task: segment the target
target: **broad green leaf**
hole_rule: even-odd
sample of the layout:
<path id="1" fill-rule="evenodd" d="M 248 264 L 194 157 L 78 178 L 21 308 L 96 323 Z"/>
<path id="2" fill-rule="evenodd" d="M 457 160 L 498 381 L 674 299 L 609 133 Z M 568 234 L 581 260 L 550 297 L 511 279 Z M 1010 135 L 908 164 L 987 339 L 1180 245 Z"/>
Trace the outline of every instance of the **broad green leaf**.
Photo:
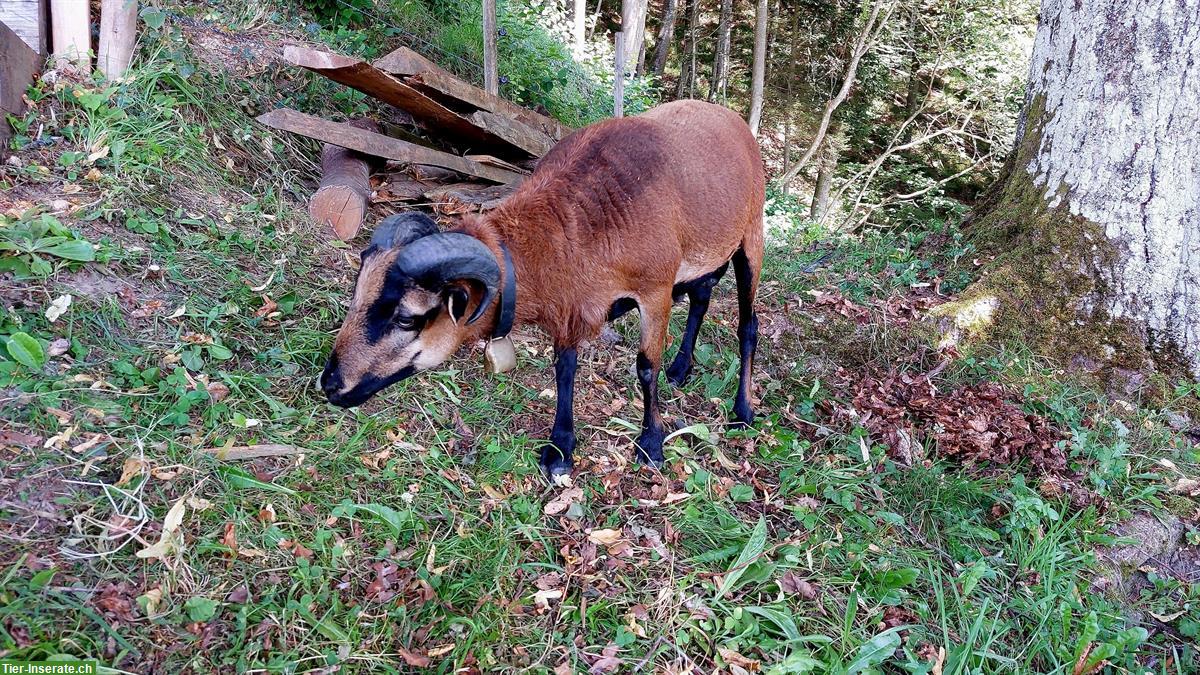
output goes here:
<path id="1" fill-rule="evenodd" d="M 244 488 L 259 489 L 291 495 L 298 494 L 293 490 L 285 486 L 262 481 L 245 471 L 235 467 L 222 465 L 216 469 L 231 487 L 238 488 Z"/>
<path id="2" fill-rule="evenodd" d="M 809 673 L 824 673 L 829 671 L 825 663 L 813 657 L 809 651 L 798 651 L 791 654 L 780 662 L 773 665 L 766 671 L 768 675 L 805 675 Z"/>
<path id="3" fill-rule="evenodd" d="M 218 605 L 214 600 L 203 597 L 191 597 L 183 604 L 188 614 L 189 619 L 194 622 L 206 622 L 210 620 L 215 616 Z"/>
<path id="4" fill-rule="evenodd" d="M 332 515 L 350 515 L 358 511 L 362 511 L 372 515 L 385 524 L 391 531 L 392 536 L 397 537 L 402 533 L 411 529 L 408 524 L 411 520 L 411 514 L 398 511 L 386 505 L 372 503 L 368 504 L 354 504 L 345 502 L 333 510 Z"/>
<path id="5" fill-rule="evenodd" d="M 854 659 L 846 669 L 846 675 L 855 675 L 882 663 L 892 656 L 901 643 L 897 627 L 888 630 L 875 636 L 859 649 Z"/>
<path id="6" fill-rule="evenodd" d="M 57 571 L 56 569 L 45 569 L 35 574 L 31 579 L 29 583 L 30 589 L 36 591 L 43 589 L 51 580 Z"/>
<path id="7" fill-rule="evenodd" d="M 91 243 L 84 240 L 75 240 L 62 242 L 46 248 L 40 249 L 42 253 L 73 261 L 88 262 L 95 260 L 95 250 Z"/>
<path id="8" fill-rule="evenodd" d="M 801 638 L 798 627 L 791 612 L 783 607 L 761 606 L 750 606 L 743 609 L 748 612 L 759 616 L 776 626 L 789 642 L 798 642 Z"/>
<path id="9" fill-rule="evenodd" d="M 46 363 L 46 357 L 41 345 L 36 339 L 24 332 L 17 332 L 12 335 L 6 345 L 7 352 L 14 360 L 30 369 L 39 369 Z"/>
<path id="10" fill-rule="evenodd" d="M 880 585 L 886 589 L 893 589 L 902 588 L 911 584 L 919 577 L 920 571 L 915 568 L 900 568 L 902 569 L 889 570 L 882 573 L 877 576 L 877 580 Z"/>
<path id="11" fill-rule="evenodd" d="M 210 357 L 216 360 L 227 360 L 233 357 L 232 351 L 223 345 L 216 344 L 212 344 L 207 346 Z"/>
<path id="12" fill-rule="evenodd" d="M 761 515 L 740 555 L 727 572 L 719 589 L 717 595 L 721 597 L 734 587 L 738 580 L 745 572 L 748 566 L 760 556 L 765 549 L 767 535 L 767 531 L 765 519 Z"/>

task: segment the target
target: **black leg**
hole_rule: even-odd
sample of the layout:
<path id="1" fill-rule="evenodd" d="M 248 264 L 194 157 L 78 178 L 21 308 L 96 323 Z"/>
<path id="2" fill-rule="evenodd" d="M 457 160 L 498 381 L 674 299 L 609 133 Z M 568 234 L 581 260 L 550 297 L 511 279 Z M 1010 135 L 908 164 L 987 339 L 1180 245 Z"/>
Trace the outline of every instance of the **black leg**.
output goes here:
<path id="1" fill-rule="evenodd" d="M 739 305 L 739 319 L 738 334 L 741 365 L 738 388 L 734 406 L 735 417 L 738 425 L 748 427 L 753 423 L 754 415 L 749 399 L 750 378 L 758 339 L 758 321 L 753 305 L 757 279 L 744 252 L 739 249 L 732 259 L 736 279 Z"/>
<path id="2" fill-rule="evenodd" d="M 727 270 L 728 262 L 713 272 L 687 284 L 686 292 L 689 298 L 689 312 L 686 325 L 679 349 L 674 360 L 666 372 L 668 380 L 675 386 L 682 386 L 690 374 L 693 364 L 694 349 L 698 332 L 709 306 L 713 289 Z"/>
<path id="3" fill-rule="evenodd" d="M 664 462 L 663 445 L 665 434 L 663 424 L 658 408 L 658 368 L 644 352 L 639 352 L 637 359 L 637 372 L 642 392 L 644 404 L 644 414 L 642 431 L 636 442 L 638 461 L 660 469 Z"/>
<path id="4" fill-rule="evenodd" d="M 577 369 L 577 353 L 575 347 L 557 350 L 555 366 L 557 400 L 554 424 L 550 439 L 551 443 L 542 447 L 540 465 L 543 471 L 552 482 L 561 477 L 569 477 L 573 464 L 573 454 L 576 444 L 573 420 L 573 398 L 575 378 Z"/>

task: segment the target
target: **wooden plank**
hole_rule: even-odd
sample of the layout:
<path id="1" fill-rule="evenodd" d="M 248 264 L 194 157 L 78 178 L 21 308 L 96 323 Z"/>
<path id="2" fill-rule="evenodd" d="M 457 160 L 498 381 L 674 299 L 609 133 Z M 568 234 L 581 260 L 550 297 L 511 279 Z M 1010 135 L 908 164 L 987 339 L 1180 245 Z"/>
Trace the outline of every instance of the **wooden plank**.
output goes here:
<path id="1" fill-rule="evenodd" d="M 32 50 L 38 55 L 44 57 L 47 53 L 47 38 L 49 33 L 46 23 L 46 0 L 0 0 L 0 23 L 8 27 L 14 33 Z"/>
<path id="2" fill-rule="evenodd" d="M 547 135 L 535 129 L 518 122 L 492 112 L 480 110 L 475 112 L 468 116 L 471 121 L 480 127 L 507 139 L 512 139 L 521 147 L 526 149 L 537 158 L 544 155 L 555 145 L 555 141 Z"/>
<path id="3" fill-rule="evenodd" d="M 536 156 L 537 144 L 526 148 L 529 139 L 519 135 L 506 137 L 493 130 L 485 129 L 387 73 L 362 60 L 333 53 L 287 45 L 282 56 L 285 61 L 320 74 L 408 112 L 427 126 L 451 135 L 451 140 L 467 145 L 482 146 L 501 152 L 524 152 Z"/>
<path id="4" fill-rule="evenodd" d="M 138 11 L 137 0 L 101 0 L 101 15 L 96 65 L 98 70 L 111 80 L 120 78 L 129 66 L 134 52 Z"/>
<path id="5" fill-rule="evenodd" d="M 408 84 L 451 108 L 460 109 L 464 104 L 472 110 L 485 110 L 520 122 L 547 135 L 554 141 L 559 141 L 574 130 L 554 119 L 518 105 L 498 96 L 493 95 L 457 77 L 410 49 L 401 47 L 373 63 L 379 69 L 402 78 Z"/>
<path id="6" fill-rule="evenodd" d="M 500 183 L 505 183 L 523 180 L 523 174 L 473 161 L 459 156 L 430 149 L 381 134 L 357 129 L 349 125 L 333 122 L 285 108 L 281 108 L 261 115 L 256 120 L 269 127 L 294 133 L 370 155 L 403 162 L 438 166 Z"/>
<path id="7" fill-rule="evenodd" d="M 22 40 L 20 36 L 4 24 L 0 24 L 0 156 L 7 156 L 8 142 L 12 132 L 4 116 L 11 115 L 19 117 L 23 115 L 25 106 L 22 96 L 33 80 L 34 74 L 40 70 L 42 58 Z"/>
<path id="8" fill-rule="evenodd" d="M 390 74 L 403 77 L 423 73 L 437 73 L 448 76 L 453 77 L 449 72 L 443 69 L 431 60 L 416 52 L 406 47 L 401 47 L 373 62 L 374 66 Z"/>

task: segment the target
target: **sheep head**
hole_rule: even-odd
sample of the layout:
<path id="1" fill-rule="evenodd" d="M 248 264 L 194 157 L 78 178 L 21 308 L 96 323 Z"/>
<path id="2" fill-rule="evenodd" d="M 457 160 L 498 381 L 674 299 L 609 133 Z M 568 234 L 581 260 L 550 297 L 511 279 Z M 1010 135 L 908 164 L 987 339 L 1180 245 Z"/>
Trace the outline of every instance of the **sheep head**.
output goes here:
<path id="1" fill-rule="evenodd" d="M 364 251 L 352 301 L 319 384 L 332 404 L 344 407 L 358 406 L 386 386 L 443 363 L 474 330 L 474 325 L 493 302 L 500 279 L 499 264 L 490 250 L 480 240 L 463 233 L 439 233 L 435 223 L 425 214 L 407 213 L 388 217 L 377 228 L 370 245 Z"/>

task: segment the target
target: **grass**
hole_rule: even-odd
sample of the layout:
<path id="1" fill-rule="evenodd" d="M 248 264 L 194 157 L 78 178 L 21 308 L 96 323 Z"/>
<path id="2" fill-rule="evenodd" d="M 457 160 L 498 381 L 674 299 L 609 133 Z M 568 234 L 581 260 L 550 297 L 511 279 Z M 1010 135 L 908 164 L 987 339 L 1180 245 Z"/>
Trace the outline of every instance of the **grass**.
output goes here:
<path id="1" fill-rule="evenodd" d="M 932 356 L 916 326 L 882 321 L 885 303 L 940 279 L 948 293 L 970 281 L 970 253 L 950 227 L 840 238 L 802 221 L 772 242 L 765 274 L 757 383 L 760 421 L 750 432 L 726 431 L 737 370 L 730 280 L 722 286 L 702 335 L 694 381 L 666 394 L 668 420 L 684 429 L 669 442 L 667 472 L 656 475 L 630 464 L 639 411 L 629 342 L 584 350 L 577 404 L 581 454 L 574 493 L 545 487 L 534 462 L 552 415 L 548 343 L 531 331 L 518 343 L 523 365 L 511 376 L 486 377 L 475 351 L 393 389 L 364 408 L 344 412 L 325 405 L 314 384 L 348 294 L 355 248 L 329 243 L 302 215 L 312 149 L 254 126 L 248 115 L 290 95 L 347 115 L 362 101 L 320 96 L 318 85 L 263 76 L 251 83 L 207 67 L 186 33 L 172 24 L 143 53 L 134 76 L 116 87 L 61 80 L 33 91 L 36 108 L 19 122 L 20 166 L 5 166 L 3 238 L 43 221 L 68 240 L 91 242 L 94 261 L 41 252 L 42 262 L 0 276 L 0 394 L 4 468 L 0 491 L 0 658 L 33 659 L 68 653 L 126 672 L 400 671 L 426 664 L 441 671 L 668 670 L 760 669 L 773 673 L 1045 673 L 1195 671 L 1200 607 L 1195 588 L 1154 560 L 1132 597 L 1094 589 L 1101 547 L 1122 543 L 1113 526 L 1142 511 L 1180 520 L 1187 547 L 1197 545 L 1196 501 L 1169 489 L 1200 462 L 1197 446 L 1170 427 L 1166 411 L 1110 399 L 1014 344 L 965 349 L 935 379 L 940 389 L 997 380 L 1066 433 L 1073 483 L 1102 502 L 1076 509 L 1026 465 L 966 467 L 940 458 L 929 440 L 929 461 L 903 467 L 872 434 L 834 414 L 850 405 L 843 380 L 894 367 L 924 373 Z M 263 443 L 296 445 L 302 454 L 225 462 L 202 450 Z M 810 290 L 839 291 L 870 318 L 861 324 L 814 302 Z M 175 549 L 159 560 L 134 555 L 164 537 Z M 73 302 L 55 321 L 45 311 L 62 294 Z M 175 504 L 183 504 L 177 535 L 164 522 Z M 633 319 L 616 327 L 632 337 Z"/>

